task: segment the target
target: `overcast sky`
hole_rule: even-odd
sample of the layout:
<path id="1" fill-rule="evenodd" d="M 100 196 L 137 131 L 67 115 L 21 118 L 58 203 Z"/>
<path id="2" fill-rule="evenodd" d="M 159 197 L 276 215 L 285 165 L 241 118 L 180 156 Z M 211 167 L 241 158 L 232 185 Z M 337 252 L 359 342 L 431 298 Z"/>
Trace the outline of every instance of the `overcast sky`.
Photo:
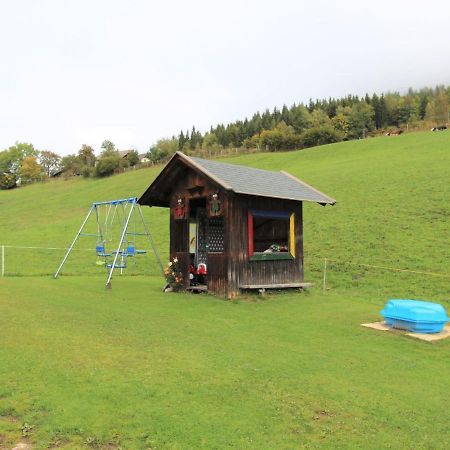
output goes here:
<path id="1" fill-rule="evenodd" d="M 63 154 L 76 152 L 84 142 L 98 150 L 103 139 L 112 140 L 120 150 L 133 147 L 144 153 L 158 138 L 176 134 L 195 125 L 204 132 L 213 124 L 240 119 L 257 111 L 302 101 L 307 102 L 309 98 L 337 97 L 352 93 L 361 94 L 450 83 L 450 27 L 450 1 L 360 0 L 196 1 L 94 0 L 0 0 L 0 149 L 13 145 L 15 141 L 31 142 L 39 149 L 47 149 Z"/>

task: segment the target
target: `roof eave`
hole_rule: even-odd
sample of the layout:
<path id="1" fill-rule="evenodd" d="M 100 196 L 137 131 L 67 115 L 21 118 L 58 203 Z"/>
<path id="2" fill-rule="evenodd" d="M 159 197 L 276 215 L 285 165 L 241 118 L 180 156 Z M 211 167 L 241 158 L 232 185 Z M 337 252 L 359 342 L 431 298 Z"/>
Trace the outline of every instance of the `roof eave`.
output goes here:
<path id="1" fill-rule="evenodd" d="M 319 194 L 320 196 L 324 197 L 325 201 L 315 201 L 313 199 L 312 202 L 320 203 L 323 207 L 327 204 L 333 205 L 336 204 L 336 200 L 330 197 L 312 186 L 299 179 L 293 175 L 288 172 L 284 171 L 280 171 L 282 174 L 290 178 L 300 184 L 307 187 L 312 190 Z M 310 201 L 312 200 L 304 200 L 306 201 Z"/>
<path id="2" fill-rule="evenodd" d="M 140 196 L 137 202 L 138 204 L 152 206 L 160 206 L 156 203 L 161 203 L 156 200 L 156 202 L 142 203 L 148 196 L 151 198 L 151 189 L 152 191 L 154 185 L 157 184 L 167 171 L 167 169 L 171 164 L 173 160 L 177 157 L 178 152 L 176 152 L 170 159 L 163 168 L 143 194 Z"/>
<path id="3" fill-rule="evenodd" d="M 233 188 L 230 186 L 220 178 L 213 174 L 202 166 L 194 161 L 193 159 L 181 152 L 177 151 L 176 154 L 177 154 L 187 163 L 193 167 L 193 168 L 202 173 L 224 189 L 229 191 L 233 191 Z"/>
<path id="4" fill-rule="evenodd" d="M 173 161 L 177 159 L 181 160 L 189 167 L 199 172 L 223 189 L 232 192 L 234 192 L 231 186 L 230 186 L 221 179 L 213 174 L 202 166 L 180 151 L 176 151 L 158 175 L 138 200 L 138 203 L 142 205 L 169 207 L 170 202 L 152 196 L 151 192 L 164 176 L 174 163 Z M 146 197 L 150 197 L 147 201 Z M 142 203 L 144 201 L 147 203 Z"/>
<path id="5" fill-rule="evenodd" d="M 325 206 L 328 204 L 333 205 L 337 202 L 335 200 L 332 204 L 332 202 L 320 200 L 315 200 L 300 198 L 295 198 L 284 196 L 266 195 L 259 193 L 248 192 L 240 191 L 232 191 L 239 195 L 245 195 L 262 197 L 267 198 L 273 198 L 283 200 L 295 201 L 300 202 L 304 202 L 317 203 L 323 206 Z"/>

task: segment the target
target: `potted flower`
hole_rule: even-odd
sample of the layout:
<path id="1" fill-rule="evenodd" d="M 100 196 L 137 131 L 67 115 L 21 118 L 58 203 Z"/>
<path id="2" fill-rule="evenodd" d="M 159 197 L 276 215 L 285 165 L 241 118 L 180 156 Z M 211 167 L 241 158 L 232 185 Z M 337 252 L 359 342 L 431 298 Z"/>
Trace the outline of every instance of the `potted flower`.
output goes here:
<path id="1" fill-rule="evenodd" d="M 172 259 L 174 260 L 170 260 L 168 264 L 164 269 L 164 274 L 167 284 L 166 288 L 164 290 L 165 292 L 172 291 L 177 291 L 183 288 L 184 284 L 183 280 L 183 276 L 180 270 L 178 263 L 178 259 L 176 257 Z"/>

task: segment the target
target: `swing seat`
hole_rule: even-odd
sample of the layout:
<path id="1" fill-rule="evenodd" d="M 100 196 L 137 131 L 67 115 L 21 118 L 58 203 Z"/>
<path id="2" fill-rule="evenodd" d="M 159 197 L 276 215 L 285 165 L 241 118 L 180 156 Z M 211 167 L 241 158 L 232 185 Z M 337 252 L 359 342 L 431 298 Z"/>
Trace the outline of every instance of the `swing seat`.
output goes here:
<path id="1" fill-rule="evenodd" d="M 148 253 L 144 250 L 139 250 L 134 248 L 136 247 L 130 245 L 128 246 L 127 247 L 127 256 L 132 256 L 140 254 L 144 254 Z"/>
<path id="2" fill-rule="evenodd" d="M 101 244 L 97 244 L 99 245 L 96 245 L 96 250 L 97 256 L 102 257 L 106 257 L 111 256 L 111 253 L 106 253 L 105 250 L 105 246 Z"/>

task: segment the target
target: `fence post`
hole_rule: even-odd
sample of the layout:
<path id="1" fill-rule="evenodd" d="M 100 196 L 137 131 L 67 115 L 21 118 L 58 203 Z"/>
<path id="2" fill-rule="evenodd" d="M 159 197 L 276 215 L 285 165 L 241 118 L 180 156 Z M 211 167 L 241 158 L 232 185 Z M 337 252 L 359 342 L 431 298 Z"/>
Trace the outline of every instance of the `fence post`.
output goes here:
<path id="1" fill-rule="evenodd" d="M 327 263 L 327 258 L 325 258 L 324 260 L 324 264 L 323 281 L 323 292 L 325 295 L 326 289 L 326 281 Z"/>
<path id="2" fill-rule="evenodd" d="M 4 277 L 5 271 L 5 247 L 6 246 L 2 245 L 2 254 L 1 259 L 2 263 L 1 276 Z"/>

